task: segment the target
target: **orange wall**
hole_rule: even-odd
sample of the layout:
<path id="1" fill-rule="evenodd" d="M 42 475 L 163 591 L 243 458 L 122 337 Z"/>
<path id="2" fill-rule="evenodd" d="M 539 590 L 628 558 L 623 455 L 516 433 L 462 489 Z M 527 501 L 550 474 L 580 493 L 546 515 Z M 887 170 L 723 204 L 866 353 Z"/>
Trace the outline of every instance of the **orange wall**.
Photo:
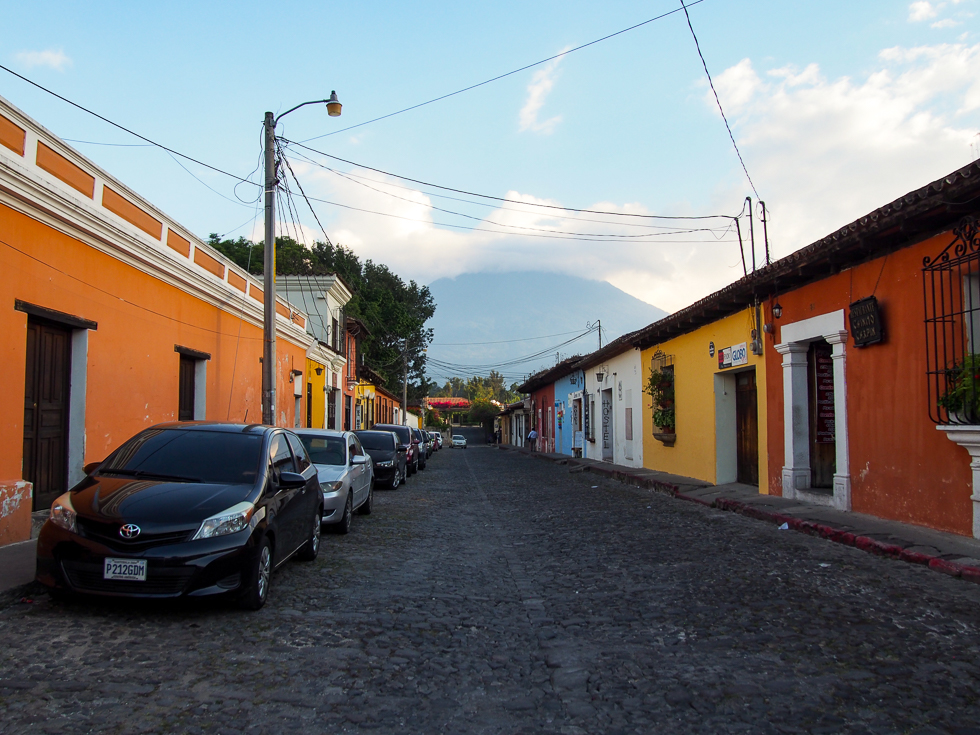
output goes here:
<path id="1" fill-rule="evenodd" d="M 0 479 L 22 478 L 23 402 L 25 375 L 27 315 L 13 308 L 16 299 L 99 322 L 97 330 L 89 332 L 86 408 L 86 462 L 100 460 L 123 441 L 146 426 L 177 419 L 179 355 L 173 351 L 176 344 L 212 354 L 207 366 L 207 419 L 242 421 L 261 423 L 261 328 L 243 322 L 240 341 L 238 311 L 227 312 L 0 204 L 0 290 L 5 300 L 0 306 L 0 381 L 10 399 L 0 402 Z M 305 349 L 279 338 L 277 345 L 278 381 L 277 424 L 293 426 L 294 405 L 289 370 L 306 368 Z"/>
<path id="2" fill-rule="evenodd" d="M 953 236 L 947 233 L 777 297 L 784 310 L 776 325 L 783 325 L 844 308 L 846 316 L 849 304 L 875 293 L 882 311 L 885 334 L 885 342 L 857 349 L 850 335 L 846 345 L 846 374 L 852 510 L 972 536 L 971 472 L 968 452 L 947 439 L 929 418 L 922 276 L 922 257 L 938 254 Z M 784 458 L 782 356 L 767 348 L 767 370 L 769 475 L 771 492 L 779 495 Z"/>

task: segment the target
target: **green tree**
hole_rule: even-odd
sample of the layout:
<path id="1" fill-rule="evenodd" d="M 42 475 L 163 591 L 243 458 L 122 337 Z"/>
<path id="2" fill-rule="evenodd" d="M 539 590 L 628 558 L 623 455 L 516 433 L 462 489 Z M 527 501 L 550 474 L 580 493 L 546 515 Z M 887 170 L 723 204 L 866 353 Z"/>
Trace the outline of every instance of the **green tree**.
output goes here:
<path id="1" fill-rule="evenodd" d="M 425 352 L 433 336 L 432 330 L 425 327 L 426 321 L 434 315 L 436 306 L 428 287 L 411 280 L 407 283 L 385 265 L 368 260 L 362 263 L 355 253 L 342 245 L 319 241 L 309 248 L 289 237 L 276 237 L 276 272 L 281 275 L 325 275 L 335 273 L 351 288 L 353 296 L 345 309 L 347 315 L 362 320 L 370 333 L 362 343 L 362 350 L 367 364 L 384 378 L 384 387 L 397 394 L 401 394 L 404 369 L 407 356 L 410 400 L 426 396 L 432 385 L 425 377 Z M 221 240 L 217 234 L 212 234 L 208 243 L 255 276 L 264 273 L 263 255 L 264 244 L 251 242 L 241 237 L 235 240 Z"/>

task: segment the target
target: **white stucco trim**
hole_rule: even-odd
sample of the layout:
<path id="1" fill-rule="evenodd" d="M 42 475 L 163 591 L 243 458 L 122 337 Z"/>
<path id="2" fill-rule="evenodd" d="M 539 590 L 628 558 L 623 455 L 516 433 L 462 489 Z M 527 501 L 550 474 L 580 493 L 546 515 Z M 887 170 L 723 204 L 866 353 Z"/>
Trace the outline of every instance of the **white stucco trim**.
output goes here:
<path id="1" fill-rule="evenodd" d="M 68 453 L 68 486 L 72 487 L 84 478 L 85 450 L 86 438 L 85 434 L 87 379 L 87 361 L 89 329 L 73 329 L 71 337 L 71 354 L 69 400 Z"/>
<path id="2" fill-rule="evenodd" d="M 782 492 L 784 497 L 804 499 L 810 502 L 823 502 L 841 510 L 851 511 L 851 488 L 847 423 L 846 376 L 846 347 L 847 335 L 844 311 L 838 310 L 782 326 L 780 330 L 781 343 L 774 346 L 776 351 L 783 355 L 783 381 L 784 465 L 782 469 Z M 809 343 L 823 338 L 831 345 L 834 374 L 836 471 L 834 476 L 833 493 L 830 498 L 810 491 L 811 474 L 809 458 L 809 415 L 807 373 L 807 354 Z"/>
<path id="3" fill-rule="evenodd" d="M 973 511 L 972 516 L 972 529 L 974 538 L 980 538 L 980 495 L 977 494 L 977 490 L 980 486 L 980 427 L 964 425 L 947 425 L 935 427 L 940 431 L 944 432 L 949 440 L 961 446 L 967 450 L 971 459 L 970 467 L 972 474 L 972 489 L 971 498 Z"/>

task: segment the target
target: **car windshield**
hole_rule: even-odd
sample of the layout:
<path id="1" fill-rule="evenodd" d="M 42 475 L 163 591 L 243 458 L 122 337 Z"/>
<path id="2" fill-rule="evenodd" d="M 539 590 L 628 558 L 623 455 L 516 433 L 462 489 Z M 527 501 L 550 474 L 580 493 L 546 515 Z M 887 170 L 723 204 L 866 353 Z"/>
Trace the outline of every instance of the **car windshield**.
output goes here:
<path id="1" fill-rule="evenodd" d="M 299 434 L 300 438 L 307 449 L 314 464 L 344 466 L 346 462 L 345 442 L 344 437 L 307 435 Z"/>
<path id="2" fill-rule="evenodd" d="M 152 480 L 157 479 L 223 484 L 253 484 L 257 476 L 262 446 L 262 436 L 256 433 L 246 434 L 237 432 L 171 429 L 152 429 L 140 433 L 121 446 L 98 468 L 98 474 L 116 474 Z"/>
<path id="3" fill-rule="evenodd" d="M 452 438 L 455 440 L 464 440 L 464 437 L 460 435 L 454 435 Z"/>
<path id="4" fill-rule="evenodd" d="M 395 439 L 391 434 L 379 433 L 358 433 L 357 435 L 364 449 L 371 450 L 384 450 L 393 451 L 395 448 Z"/>

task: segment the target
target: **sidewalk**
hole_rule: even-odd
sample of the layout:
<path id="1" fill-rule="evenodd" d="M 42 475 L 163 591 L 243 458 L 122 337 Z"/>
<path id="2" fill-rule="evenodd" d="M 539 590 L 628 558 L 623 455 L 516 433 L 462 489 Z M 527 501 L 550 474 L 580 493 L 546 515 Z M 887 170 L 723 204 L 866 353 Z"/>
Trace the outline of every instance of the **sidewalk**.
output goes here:
<path id="1" fill-rule="evenodd" d="M 27 541 L 0 546 L 0 593 L 29 583 L 33 581 L 35 573 L 35 556 L 36 538 Z"/>
<path id="2" fill-rule="evenodd" d="M 847 544 L 865 551 L 911 563 L 926 565 L 937 571 L 980 584 L 980 540 L 871 516 L 759 493 L 757 487 L 737 483 L 715 486 L 700 480 L 642 468 L 634 468 L 551 453 L 532 453 L 525 448 L 502 444 L 499 449 L 517 452 L 571 467 L 570 472 L 587 471 L 606 476 L 628 484 L 656 490 L 676 498 L 786 526 L 787 529 L 823 537 L 834 542 Z"/>

